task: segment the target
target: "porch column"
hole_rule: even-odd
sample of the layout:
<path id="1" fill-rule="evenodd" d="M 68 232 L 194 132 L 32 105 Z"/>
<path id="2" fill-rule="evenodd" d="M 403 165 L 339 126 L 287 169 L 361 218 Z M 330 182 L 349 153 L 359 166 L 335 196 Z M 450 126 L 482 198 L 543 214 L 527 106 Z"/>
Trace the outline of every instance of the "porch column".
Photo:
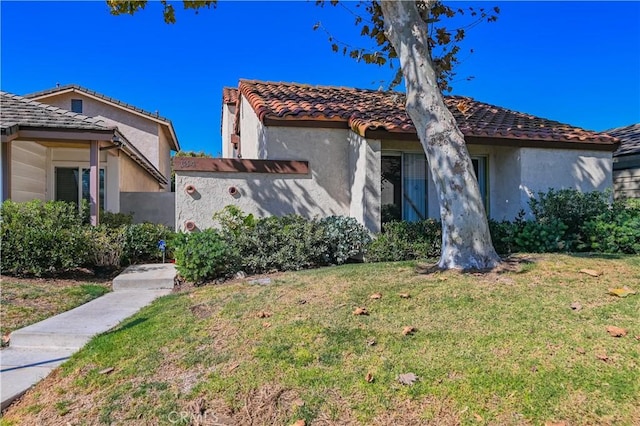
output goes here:
<path id="1" fill-rule="evenodd" d="M 91 225 L 96 226 L 99 224 L 99 153 L 100 153 L 98 141 L 91 141 L 90 148 L 90 172 L 89 176 L 90 202 L 90 219 Z"/>
<path id="2" fill-rule="evenodd" d="M 0 166 L 1 170 L 0 177 L 0 190 L 2 191 L 1 196 L 2 196 L 1 201 L 4 201 L 11 198 L 11 147 L 12 142 L 4 142 L 0 143 L 1 147 L 0 154 Z"/>

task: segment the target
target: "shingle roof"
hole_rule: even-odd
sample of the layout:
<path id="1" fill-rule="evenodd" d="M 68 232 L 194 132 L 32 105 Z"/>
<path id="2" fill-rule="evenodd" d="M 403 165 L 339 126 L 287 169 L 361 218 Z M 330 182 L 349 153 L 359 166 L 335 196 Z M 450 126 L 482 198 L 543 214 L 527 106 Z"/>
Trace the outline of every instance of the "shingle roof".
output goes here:
<path id="1" fill-rule="evenodd" d="M 77 91 L 101 99 L 105 101 L 136 112 L 142 115 L 161 122 L 166 125 L 171 136 L 175 143 L 173 148 L 177 151 L 180 150 L 180 145 L 172 123 L 169 119 L 161 116 L 157 113 L 152 113 L 135 106 L 97 92 L 76 84 L 69 84 L 46 90 L 25 95 L 26 98 L 41 98 L 50 95 L 54 95 L 61 92 L 70 91 Z"/>
<path id="2" fill-rule="evenodd" d="M 80 130 L 90 130 L 107 131 L 111 129 L 103 125 L 100 120 L 75 113 L 35 101 L 16 95 L 5 92 L 0 92 L 0 126 L 3 134 L 7 134 L 10 129 L 17 125 L 21 128 L 42 128 Z"/>
<path id="3" fill-rule="evenodd" d="M 638 154 L 640 153 L 640 123 L 623 127 L 612 129 L 605 132 L 617 138 L 621 141 L 620 147 L 613 153 L 614 156 Z"/>
<path id="4" fill-rule="evenodd" d="M 170 120 L 155 113 L 152 113 L 135 106 L 97 92 L 76 84 L 69 84 L 25 95 L 26 98 L 40 98 L 40 97 L 54 94 L 70 90 L 76 90 L 99 98 L 137 112 L 147 116 L 151 118 L 171 123 Z"/>
<path id="5" fill-rule="evenodd" d="M 381 130 L 388 132 L 391 138 L 395 134 L 415 134 L 416 130 L 405 109 L 405 94 L 397 92 L 376 91 L 342 87 L 315 86 L 293 83 L 282 83 L 241 80 L 237 92 L 248 100 L 260 120 L 295 121 L 341 122 L 362 136 L 366 136 L 367 132 Z M 477 101 L 469 97 L 455 96 L 445 96 L 445 103 L 454 116 L 462 133 L 466 136 L 486 138 L 515 139 L 538 141 L 576 142 L 614 146 L 618 142 L 616 138 L 603 133 L 599 133 Z"/>

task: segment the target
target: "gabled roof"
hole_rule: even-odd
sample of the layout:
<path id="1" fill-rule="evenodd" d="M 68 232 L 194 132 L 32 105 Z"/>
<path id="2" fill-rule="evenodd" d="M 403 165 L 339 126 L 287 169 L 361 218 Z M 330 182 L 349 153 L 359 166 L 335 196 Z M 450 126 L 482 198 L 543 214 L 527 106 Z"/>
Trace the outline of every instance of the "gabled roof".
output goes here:
<path id="1" fill-rule="evenodd" d="M 416 136 L 416 130 L 405 109 L 405 94 L 399 92 L 367 90 L 343 87 L 315 86 L 293 83 L 264 82 L 251 80 L 241 80 L 236 95 L 245 98 L 263 124 L 280 126 L 313 125 L 320 127 L 348 127 L 361 136 L 381 138 L 396 138 L 402 135 Z M 575 143 L 591 146 L 595 149 L 614 150 L 619 140 L 609 135 L 588 130 L 481 102 L 468 97 L 456 96 L 445 96 L 445 103 L 456 119 L 459 128 L 466 137 L 535 141 L 560 143 L 564 146 L 571 146 Z M 234 95 L 229 93 L 222 98 L 232 100 Z"/>
<path id="2" fill-rule="evenodd" d="M 235 104 L 237 101 L 238 94 L 238 90 L 236 88 L 228 87 L 224 87 L 223 90 L 223 104 Z"/>
<path id="3" fill-rule="evenodd" d="M 135 106 L 86 88 L 76 84 L 69 84 L 25 95 L 26 98 L 35 99 L 37 100 L 51 96 L 69 92 L 76 92 L 105 102 L 137 114 L 154 121 L 166 127 L 173 141 L 173 149 L 179 152 L 180 146 L 172 122 L 167 118 L 161 116 L 157 113 L 152 113 Z"/>
<path id="4" fill-rule="evenodd" d="M 0 92 L 0 126 L 3 135 L 7 135 L 19 129 L 33 128 L 42 129 L 57 129 L 103 131 L 107 133 L 113 133 L 113 127 L 106 127 L 102 121 L 56 107 L 45 104 L 16 95 L 5 92 Z"/>
<path id="5" fill-rule="evenodd" d="M 6 137 L 9 140 L 17 138 L 21 132 L 26 131 L 35 136 L 44 134 L 42 132 L 33 133 L 39 131 L 49 131 L 48 136 L 52 136 L 52 131 L 68 131 L 65 135 L 59 138 L 69 138 L 69 132 L 79 133 L 78 139 L 109 141 L 117 145 L 142 167 L 146 170 L 160 183 L 167 184 L 167 180 L 148 159 L 137 150 L 116 127 L 107 127 L 101 120 L 89 117 L 13 94 L 5 92 L 0 92 L 0 131 L 3 143 Z"/>
<path id="6" fill-rule="evenodd" d="M 620 147 L 614 152 L 613 156 L 640 154 L 640 123 L 612 129 L 605 132 L 617 138 L 621 141 Z"/>

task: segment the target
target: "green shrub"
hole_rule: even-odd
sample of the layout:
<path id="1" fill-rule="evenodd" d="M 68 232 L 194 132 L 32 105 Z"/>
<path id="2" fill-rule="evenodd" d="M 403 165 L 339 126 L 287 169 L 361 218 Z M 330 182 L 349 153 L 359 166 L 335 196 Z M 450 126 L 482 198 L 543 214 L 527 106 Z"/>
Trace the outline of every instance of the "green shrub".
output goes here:
<path id="1" fill-rule="evenodd" d="M 614 253 L 640 254 L 640 203 L 625 201 L 618 201 L 609 209 L 602 213 L 596 218 L 586 222 L 582 228 L 582 231 L 585 235 L 584 249 L 601 252 Z"/>
<path id="2" fill-rule="evenodd" d="M 529 221 L 525 222 L 515 237 L 516 251 L 541 253 L 567 251 L 569 247 L 569 242 L 566 235 L 568 227 L 563 222 L 558 219 L 553 219 L 543 222 Z"/>
<path id="3" fill-rule="evenodd" d="M 87 230 L 90 254 L 88 261 L 89 266 L 96 272 L 108 271 L 112 271 L 120 267 L 124 249 L 125 234 L 126 228 L 122 226 L 117 228 L 111 228 L 105 225 L 101 225 L 97 227 L 88 227 Z"/>
<path id="4" fill-rule="evenodd" d="M 428 219 L 417 222 L 390 222 L 383 224 L 383 231 L 369 245 L 367 249 L 367 260 L 373 262 L 411 260 L 415 259 L 436 257 L 440 255 L 442 236 L 441 223 L 432 219 Z"/>
<path id="5" fill-rule="evenodd" d="M 85 264 L 89 255 L 87 236 L 82 226 L 82 215 L 75 204 L 57 201 L 45 202 L 36 200 L 26 203 L 17 203 L 10 201 L 5 201 L 2 205 L 0 213 L 2 217 L 1 231 L 2 247 L 2 273 L 17 275 L 31 275 L 40 276 L 45 274 L 61 272 L 78 267 Z"/>
<path id="6" fill-rule="evenodd" d="M 127 225 L 131 225 L 133 222 L 133 214 L 118 213 L 114 213 L 107 211 L 101 211 L 100 216 L 100 224 L 111 228 L 115 228 Z"/>
<path id="7" fill-rule="evenodd" d="M 323 229 L 317 221 L 311 221 L 296 215 L 289 215 L 281 217 L 272 216 L 257 220 L 253 225 L 246 226 L 243 231 L 234 236 L 230 233 L 225 234 L 232 237 L 231 242 L 241 259 L 240 267 L 244 272 L 257 273 L 272 271 L 298 270 L 327 264 L 328 241 L 326 241 Z"/>
<path id="8" fill-rule="evenodd" d="M 178 233 L 173 240 L 175 246 L 174 250 L 176 262 L 176 267 L 181 277 L 188 281 L 198 284 L 202 282 L 224 276 L 233 271 L 233 265 L 237 264 L 236 254 L 229 246 L 223 237 L 215 229 L 207 229 L 201 232 L 187 233 Z"/>
<path id="9" fill-rule="evenodd" d="M 157 262 L 162 260 L 162 253 L 158 247 L 159 240 L 171 241 L 173 237 L 174 233 L 170 228 L 160 224 L 143 223 L 141 224 L 126 225 L 124 233 L 124 245 L 122 261 L 127 264 L 143 263 L 148 262 Z M 171 249 L 171 243 L 167 249 Z"/>
<path id="10" fill-rule="evenodd" d="M 353 217 L 339 216 L 330 216 L 320 220 L 320 225 L 324 232 L 324 237 L 327 248 L 327 252 L 325 261 L 330 264 L 343 264 L 349 259 L 365 252 L 367 246 L 371 241 L 371 237 L 367 229 L 362 225 Z"/>
<path id="11" fill-rule="evenodd" d="M 596 191 L 584 193 L 574 189 L 565 189 L 559 190 L 549 189 L 547 193 L 539 192 L 537 198 L 532 198 L 529 202 L 532 212 L 537 222 L 544 224 L 559 221 L 565 224 L 567 228 L 566 230 L 567 240 L 571 245 L 584 241 L 584 236 L 581 230 L 582 225 L 587 221 L 595 218 L 604 211 L 608 210 L 610 203 L 610 192 L 602 192 Z"/>

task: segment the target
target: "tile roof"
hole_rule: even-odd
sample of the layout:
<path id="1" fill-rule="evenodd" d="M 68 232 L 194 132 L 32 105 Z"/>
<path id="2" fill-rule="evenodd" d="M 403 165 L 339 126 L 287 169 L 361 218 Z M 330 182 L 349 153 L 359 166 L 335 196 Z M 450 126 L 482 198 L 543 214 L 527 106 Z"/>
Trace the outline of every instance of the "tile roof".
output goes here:
<path id="1" fill-rule="evenodd" d="M 226 104 L 235 104 L 237 101 L 238 95 L 238 91 L 236 88 L 230 87 L 224 87 L 223 90 L 223 103 Z"/>
<path id="2" fill-rule="evenodd" d="M 388 133 L 390 138 L 395 134 L 415 134 L 416 130 L 405 109 L 405 94 L 398 92 L 388 92 L 341 87 L 315 86 L 293 83 L 283 83 L 240 80 L 238 93 L 247 99 L 261 121 L 270 120 L 285 122 L 308 121 L 343 123 L 361 136 L 366 136 L 369 131 L 381 130 Z M 462 133 L 467 137 L 471 137 L 558 142 L 575 142 L 613 146 L 619 141 L 615 138 L 603 133 L 599 133 L 477 101 L 469 97 L 455 96 L 445 96 L 445 103 L 454 116 Z"/>
<path id="3" fill-rule="evenodd" d="M 617 138 L 621 141 L 620 147 L 613 153 L 614 156 L 640 154 L 640 123 L 623 127 L 612 129 L 605 132 Z"/>
<path id="4" fill-rule="evenodd" d="M 75 113 L 16 95 L 5 92 L 0 92 L 0 126 L 3 134 L 7 134 L 16 125 L 22 128 L 42 128 L 78 130 L 108 131 L 113 129 L 102 124 L 100 120 Z"/>

